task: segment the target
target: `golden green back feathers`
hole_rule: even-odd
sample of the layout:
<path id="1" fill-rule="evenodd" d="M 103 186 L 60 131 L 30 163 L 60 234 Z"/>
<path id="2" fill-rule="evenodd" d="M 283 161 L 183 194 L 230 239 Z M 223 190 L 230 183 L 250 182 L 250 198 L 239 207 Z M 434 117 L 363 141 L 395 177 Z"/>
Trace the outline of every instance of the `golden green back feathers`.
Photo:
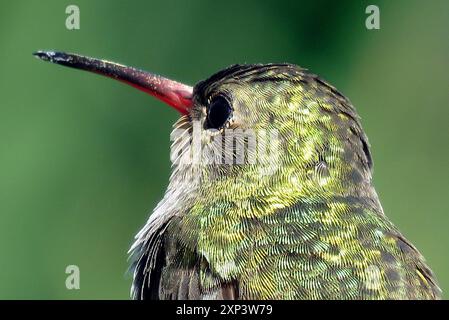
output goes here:
<path id="1" fill-rule="evenodd" d="M 249 139 L 235 130 L 276 131 L 276 163 L 270 154 L 259 154 L 256 163 L 230 164 L 216 163 L 225 158 L 236 160 L 235 144 L 220 149 L 215 158 L 203 158 L 198 162 L 181 163 L 175 161 L 169 187 L 164 198 L 155 210 L 147 225 L 137 238 L 134 252 L 136 256 L 134 290 L 134 298 L 185 299 L 225 298 L 238 299 L 434 299 L 440 297 L 440 291 L 431 272 L 420 254 L 400 233 L 385 216 L 372 183 L 372 160 L 367 139 L 355 110 L 349 101 L 334 88 L 306 70 L 290 64 L 270 64 L 266 65 L 237 65 L 221 71 L 195 86 L 191 111 L 175 124 L 175 131 L 181 129 L 193 132 L 197 122 L 200 129 L 199 148 L 217 150 L 217 137 L 233 130 L 233 138 L 247 144 Z M 192 138 L 186 143 L 182 136 L 173 142 L 176 160 L 186 156 L 183 146 L 192 142 Z"/>

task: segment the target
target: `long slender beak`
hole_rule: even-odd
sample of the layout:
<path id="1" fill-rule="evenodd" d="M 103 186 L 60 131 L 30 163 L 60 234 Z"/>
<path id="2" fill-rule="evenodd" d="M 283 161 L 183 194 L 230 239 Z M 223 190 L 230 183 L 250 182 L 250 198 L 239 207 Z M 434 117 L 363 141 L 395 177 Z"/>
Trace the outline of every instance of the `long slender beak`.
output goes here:
<path id="1" fill-rule="evenodd" d="M 121 81 L 130 85 L 155 97 L 173 107 L 182 114 L 188 114 L 192 104 L 192 98 L 193 88 L 169 79 L 144 71 L 112 62 L 83 56 L 75 54 L 69 53 L 49 51 L 38 51 L 32 54 L 42 60 L 70 67 L 85 70 L 99 74 Z"/>

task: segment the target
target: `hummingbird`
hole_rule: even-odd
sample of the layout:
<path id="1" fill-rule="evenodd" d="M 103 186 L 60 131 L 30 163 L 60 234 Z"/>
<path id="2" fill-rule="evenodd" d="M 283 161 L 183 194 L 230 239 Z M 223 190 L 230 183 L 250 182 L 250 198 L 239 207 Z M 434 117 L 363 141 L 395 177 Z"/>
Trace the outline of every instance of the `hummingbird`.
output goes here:
<path id="1" fill-rule="evenodd" d="M 42 60 L 103 75 L 126 83 L 159 99 L 181 113 L 172 132 L 179 132 L 172 140 L 172 171 L 166 192 L 135 239 L 129 253 L 132 259 L 133 282 L 130 295 L 135 299 L 256 299 L 441 299 L 441 291 L 433 274 L 420 253 L 385 215 L 372 181 L 373 165 L 370 146 L 359 117 L 351 102 L 334 87 L 316 75 L 294 64 L 282 63 L 233 65 L 216 73 L 192 87 L 145 71 L 108 61 L 64 52 L 40 51 L 33 54 Z M 276 158 L 267 152 L 248 151 L 257 161 L 237 161 L 237 144 L 249 147 L 251 141 L 245 131 L 277 133 L 269 145 L 275 147 Z M 197 161 L 188 161 L 198 148 L 206 155 Z M 233 136 L 232 143 L 226 144 L 221 137 Z"/>

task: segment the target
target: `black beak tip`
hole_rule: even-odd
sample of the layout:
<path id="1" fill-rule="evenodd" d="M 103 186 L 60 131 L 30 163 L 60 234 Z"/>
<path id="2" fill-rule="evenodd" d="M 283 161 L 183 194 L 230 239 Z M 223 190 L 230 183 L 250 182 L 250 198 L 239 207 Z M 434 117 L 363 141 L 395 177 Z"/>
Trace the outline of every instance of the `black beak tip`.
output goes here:
<path id="1" fill-rule="evenodd" d="M 65 53 L 53 51 L 44 51 L 40 50 L 33 53 L 33 55 L 37 58 L 41 60 L 48 61 L 54 63 L 61 64 L 65 63 L 70 62 L 71 57 Z"/>
<path id="2" fill-rule="evenodd" d="M 33 53 L 33 54 L 36 58 L 47 61 L 51 59 L 51 55 L 50 52 L 46 51 L 42 51 L 40 50 Z"/>

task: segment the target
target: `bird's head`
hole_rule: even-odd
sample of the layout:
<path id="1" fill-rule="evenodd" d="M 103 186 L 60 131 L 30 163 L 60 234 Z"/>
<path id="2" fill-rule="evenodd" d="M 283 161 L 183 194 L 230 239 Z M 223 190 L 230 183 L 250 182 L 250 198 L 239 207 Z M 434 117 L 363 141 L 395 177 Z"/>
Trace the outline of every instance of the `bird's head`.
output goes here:
<path id="1" fill-rule="evenodd" d="M 361 127 L 358 116 L 350 102 L 333 87 L 307 71 L 291 64 L 269 64 L 235 65 L 221 71 L 192 87 L 143 71 L 107 61 L 59 52 L 40 51 L 35 54 L 38 58 L 59 64 L 94 72 L 122 81 L 150 94 L 163 101 L 181 113 L 182 117 L 176 124 L 172 136 L 173 144 L 171 156 L 177 175 L 176 180 L 190 179 L 200 181 L 205 190 L 217 190 L 216 195 L 206 195 L 218 199 L 229 197 L 245 199 L 258 198 L 270 201 L 275 208 L 280 203 L 287 205 L 299 198 L 324 197 L 331 195 L 344 196 L 360 196 L 371 191 L 371 174 L 372 162 L 367 139 Z M 261 196 L 268 193 L 271 197 Z"/>

